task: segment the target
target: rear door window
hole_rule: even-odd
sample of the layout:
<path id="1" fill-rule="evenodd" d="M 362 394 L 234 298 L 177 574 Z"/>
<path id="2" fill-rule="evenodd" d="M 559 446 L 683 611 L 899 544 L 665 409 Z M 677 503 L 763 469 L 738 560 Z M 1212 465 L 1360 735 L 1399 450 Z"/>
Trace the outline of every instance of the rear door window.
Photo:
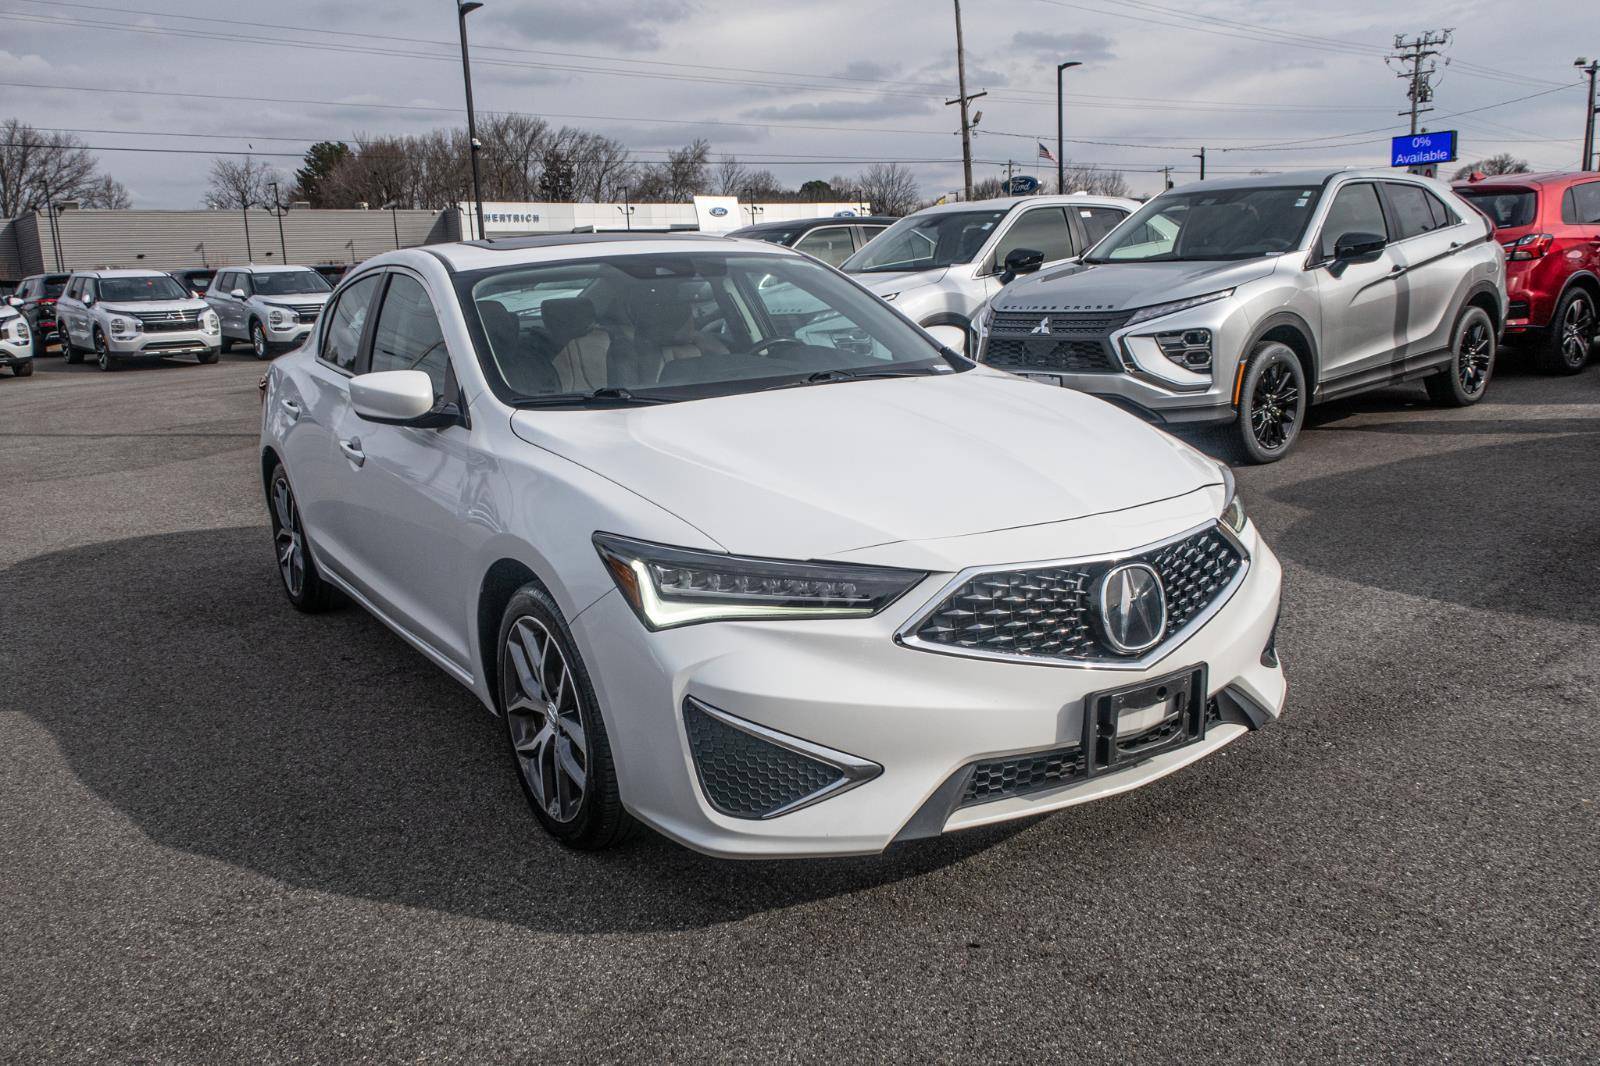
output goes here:
<path id="1" fill-rule="evenodd" d="M 796 250 L 809 254 L 830 265 L 838 266 L 855 251 L 849 226 L 831 226 L 814 229 L 807 233 L 794 244 Z"/>
<path id="2" fill-rule="evenodd" d="M 1420 186 L 1395 182 L 1387 182 L 1386 187 L 1398 231 L 1396 239 L 1403 240 L 1420 235 L 1441 227 L 1441 223 L 1436 216 L 1429 202 L 1433 198 Z"/>

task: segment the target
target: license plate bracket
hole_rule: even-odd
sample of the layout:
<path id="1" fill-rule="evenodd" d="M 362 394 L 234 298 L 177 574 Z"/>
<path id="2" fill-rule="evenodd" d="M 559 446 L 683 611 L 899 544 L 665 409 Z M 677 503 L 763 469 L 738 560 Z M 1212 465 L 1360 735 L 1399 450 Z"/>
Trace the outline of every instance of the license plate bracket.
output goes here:
<path id="1" fill-rule="evenodd" d="M 1158 678 L 1089 695 L 1085 702 L 1083 749 L 1088 755 L 1086 770 L 1089 775 L 1113 771 L 1204 738 L 1206 721 L 1207 668 L 1205 663 Z"/>

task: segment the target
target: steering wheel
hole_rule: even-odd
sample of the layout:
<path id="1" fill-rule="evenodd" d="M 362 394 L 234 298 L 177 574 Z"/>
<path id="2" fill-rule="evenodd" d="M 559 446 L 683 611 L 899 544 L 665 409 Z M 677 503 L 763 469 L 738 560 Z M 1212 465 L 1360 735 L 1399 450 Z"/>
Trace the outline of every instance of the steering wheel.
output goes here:
<path id="1" fill-rule="evenodd" d="M 788 344 L 800 347 L 806 347 L 804 343 L 790 337 L 774 337 L 758 342 L 746 354 L 751 357 L 767 354 L 768 349 L 774 348 L 780 345 Z"/>

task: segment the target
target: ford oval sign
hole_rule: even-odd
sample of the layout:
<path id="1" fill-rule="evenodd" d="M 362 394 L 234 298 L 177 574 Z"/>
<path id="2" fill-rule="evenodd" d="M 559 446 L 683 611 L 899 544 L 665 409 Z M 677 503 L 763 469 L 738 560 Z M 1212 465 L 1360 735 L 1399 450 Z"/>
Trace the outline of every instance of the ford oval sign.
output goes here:
<path id="1" fill-rule="evenodd" d="M 710 216 L 718 218 L 725 217 L 728 213 L 728 208 L 721 206 L 712 206 L 708 212 Z"/>

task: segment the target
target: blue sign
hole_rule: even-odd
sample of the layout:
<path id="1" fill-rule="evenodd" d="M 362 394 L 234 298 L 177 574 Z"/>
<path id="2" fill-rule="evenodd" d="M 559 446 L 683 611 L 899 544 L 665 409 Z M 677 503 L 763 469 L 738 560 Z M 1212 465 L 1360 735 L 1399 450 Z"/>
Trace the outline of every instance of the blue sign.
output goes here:
<path id="1" fill-rule="evenodd" d="M 1391 167 L 1408 167 L 1455 161 L 1457 157 L 1457 131 L 1452 130 L 1393 137 L 1391 147 Z"/>
<path id="2" fill-rule="evenodd" d="M 1008 194 L 1014 196 L 1032 195 L 1038 192 L 1040 188 L 1040 183 L 1038 179 L 1030 175 L 1018 175 L 1011 178 L 1006 188 Z"/>
<path id="3" fill-rule="evenodd" d="M 709 215 L 718 218 L 725 217 L 728 213 L 728 208 L 720 206 L 714 206 L 709 209 Z"/>
<path id="4" fill-rule="evenodd" d="M 834 213 L 833 217 L 839 218 L 852 217 L 857 217 L 857 212 L 850 210 L 843 210 Z"/>

